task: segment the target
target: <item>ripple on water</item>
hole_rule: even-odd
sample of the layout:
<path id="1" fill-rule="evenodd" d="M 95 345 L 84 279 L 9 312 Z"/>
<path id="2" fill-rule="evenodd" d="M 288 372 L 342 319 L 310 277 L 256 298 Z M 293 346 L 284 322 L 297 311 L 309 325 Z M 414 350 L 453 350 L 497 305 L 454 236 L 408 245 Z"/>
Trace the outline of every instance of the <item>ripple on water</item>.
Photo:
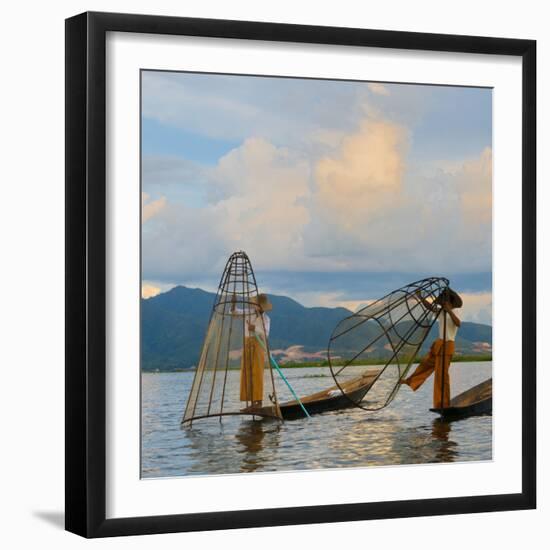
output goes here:
<path id="1" fill-rule="evenodd" d="M 431 402 L 431 382 L 414 392 L 407 388 L 402 389 L 388 408 L 371 413 L 356 409 L 330 412 L 312 417 L 281 423 L 277 421 L 255 421 L 245 417 L 227 417 L 221 424 L 217 418 L 194 422 L 193 429 L 180 429 L 180 422 L 194 372 L 146 374 L 142 375 L 142 475 L 147 478 L 172 476 L 222 474 L 350 467 L 488 460 L 492 459 L 492 417 L 477 417 L 451 423 L 442 422 L 428 410 Z M 492 363 L 459 363 L 451 366 L 452 394 L 459 393 L 491 376 Z M 293 385 L 300 394 L 312 393 L 326 383 L 327 368 L 293 370 L 290 376 Z"/>

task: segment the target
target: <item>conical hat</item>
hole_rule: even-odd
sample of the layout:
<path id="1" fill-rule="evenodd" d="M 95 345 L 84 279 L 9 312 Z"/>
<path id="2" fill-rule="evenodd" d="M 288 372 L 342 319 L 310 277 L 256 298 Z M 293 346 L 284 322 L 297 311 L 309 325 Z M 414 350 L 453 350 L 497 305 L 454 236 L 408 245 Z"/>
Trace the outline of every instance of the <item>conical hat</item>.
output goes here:
<path id="1" fill-rule="evenodd" d="M 443 290 L 440 296 L 437 297 L 436 303 L 440 304 L 444 301 L 450 301 L 452 308 L 461 308 L 463 304 L 463 300 L 458 293 L 449 287 L 448 287 Z"/>
<path id="2" fill-rule="evenodd" d="M 260 307 L 264 312 L 273 310 L 272 309 L 272 305 L 267 295 L 265 294 L 258 294 L 257 299 L 256 297 L 255 301 Z"/>

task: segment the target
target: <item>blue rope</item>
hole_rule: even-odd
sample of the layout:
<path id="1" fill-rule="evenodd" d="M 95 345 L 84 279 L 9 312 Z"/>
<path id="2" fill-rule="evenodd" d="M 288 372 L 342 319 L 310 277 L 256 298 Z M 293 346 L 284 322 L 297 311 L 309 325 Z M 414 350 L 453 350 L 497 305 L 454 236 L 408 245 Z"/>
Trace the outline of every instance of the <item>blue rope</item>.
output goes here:
<path id="1" fill-rule="evenodd" d="M 296 400 L 299 404 L 305 414 L 307 418 L 312 418 L 308 412 L 288 381 L 282 372 L 279 366 L 271 354 L 267 350 L 264 344 L 258 336 L 257 334 L 254 335 L 266 353 L 268 353 L 271 363 L 276 369 L 279 374 Z"/>

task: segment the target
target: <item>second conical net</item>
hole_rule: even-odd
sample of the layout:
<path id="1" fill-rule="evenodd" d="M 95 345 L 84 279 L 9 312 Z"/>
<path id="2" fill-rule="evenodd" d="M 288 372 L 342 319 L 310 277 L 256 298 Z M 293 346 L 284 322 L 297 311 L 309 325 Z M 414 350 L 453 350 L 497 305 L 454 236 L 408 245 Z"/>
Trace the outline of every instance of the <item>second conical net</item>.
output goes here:
<path id="1" fill-rule="evenodd" d="M 364 307 L 352 315 L 342 320 L 335 328 L 329 342 L 328 356 L 331 372 L 339 389 L 353 401 L 355 405 L 366 410 L 378 410 L 389 404 L 397 393 L 400 382 L 405 376 L 418 353 L 437 317 L 437 309 L 425 305 L 434 303 L 449 284 L 448 279 L 435 277 L 420 280 L 394 291 L 382 298 Z M 362 384 L 365 388 L 365 392 L 353 398 L 350 390 Z"/>
<path id="2" fill-rule="evenodd" d="M 281 417 L 269 355 L 269 318 L 263 295 L 259 295 L 253 269 L 246 253 L 239 251 L 231 255 L 225 267 L 216 296 L 198 364 L 182 422 L 190 425 L 192 421 L 204 418 L 243 414 L 268 417 Z"/>

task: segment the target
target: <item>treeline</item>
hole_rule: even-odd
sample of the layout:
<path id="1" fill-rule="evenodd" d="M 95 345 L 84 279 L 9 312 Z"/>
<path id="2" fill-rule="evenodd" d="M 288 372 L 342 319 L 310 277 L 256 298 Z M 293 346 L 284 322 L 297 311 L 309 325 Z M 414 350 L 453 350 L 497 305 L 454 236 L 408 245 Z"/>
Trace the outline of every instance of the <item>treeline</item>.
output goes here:
<path id="1" fill-rule="evenodd" d="M 481 362 L 492 361 L 492 354 L 470 354 L 468 355 L 460 355 L 454 356 L 452 361 L 453 363 L 462 362 Z M 329 366 L 328 360 L 324 360 L 320 361 L 298 362 L 279 363 L 282 368 L 302 368 L 325 367 Z M 371 358 L 373 359 L 363 359 L 352 362 L 351 365 L 363 366 L 368 365 L 384 365 L 383 359 Z M 337 359 L 332 361 L 332 366 L 342 366 L 348 363 L 346 359 Z M 421 359 L 417 358 L 415 362 L 417 362 Z"/>

